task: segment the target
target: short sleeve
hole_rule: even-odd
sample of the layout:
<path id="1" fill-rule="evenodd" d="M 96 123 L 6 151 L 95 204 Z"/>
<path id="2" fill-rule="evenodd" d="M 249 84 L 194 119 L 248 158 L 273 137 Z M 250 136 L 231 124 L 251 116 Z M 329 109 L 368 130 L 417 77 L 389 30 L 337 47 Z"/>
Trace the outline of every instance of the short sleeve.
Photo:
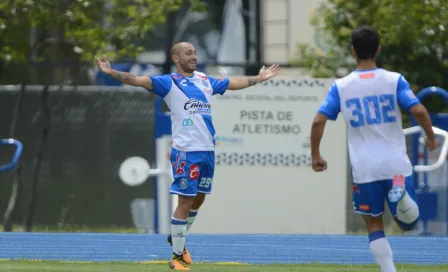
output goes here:
<path id="1" fill-rule="evenodd" d="M 413 106 L 420 103 L 419 99 L 416 97 L 411 88 L 409 84 L 403 76 L 401 75 L 399 78 L 397 86 L 397 100 L 400 107 L 406 110 L 410 110 Z"/>
<path id="2" fill-rule="evenodd" d="M 230 81 L 228 78 L 216 78 L 208 76 L 207 76 L 211 84 L 213 91 L 213 95 L 214 95 L 218 94 L 223 95 L 227 89 L 228 86 Z"/>
<path id="3" fill-rule="evenodd" d="M 340 99 L 337 85 L 334 83 L 330 88 L 326 98 L 318 110 L 318 114 L 319 113 L 325 116 L 329 119 L 334 121 L 335 120 L 336 120 L 338 115 L 340 111 Z"/>
<path id="4" fill-rule="evenodd" d="M 168 75 L 158 76 L 150 76 L 154 88 L 151 92 L 163 98 L 164 97 L 168 94 L 171 89 L 172 85 L 172 79 L 171 75 L 167 74 Z"/>

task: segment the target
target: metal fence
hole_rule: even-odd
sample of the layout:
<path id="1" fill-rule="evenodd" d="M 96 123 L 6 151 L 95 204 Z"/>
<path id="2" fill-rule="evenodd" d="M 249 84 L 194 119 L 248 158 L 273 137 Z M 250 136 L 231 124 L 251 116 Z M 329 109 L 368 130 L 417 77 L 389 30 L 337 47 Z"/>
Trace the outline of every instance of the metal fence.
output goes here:
<path id="1" fill-rule="evenodd" d="M 77 228 L 102 228 L 114 226 L 132 229 L 131 201 L 137 198 L 153 198 L 154 194 L 153 182 L 149 181 L 137 189 L 123 185 L 117 175 L 117 168 L 127 156 L 139 154 L 152 162 L 154 153 L 154 126 L 153 97 L 139 91 L 135 92 L 124 91 L 116 88 L 86 87 L 76 89 L 70 87 L 58 92 L 56 87 L 50 91 L 49 102 L 51 113 L 50 129 L 47 142 L 45 146 L 39 185 L 35 219 L 35 225 L 56 229 L 77 226 Z M 18 224 L 23 223 L 30 197 L 33 165 L 38 142 L 42 135 L 44 120 L 40 106 L 41 86 L 28 86 L 23 101 L 16 136 L 25 146 L 22 158 L 23 170 L 23 183 L 14 222 Z M 8 88 L 2 87 L 0 93 L 0 136 L 7 137 L 14 105 L 19 93 L 15 87 Z M 0 177 L 0 211 L 4 212 L 11 190 L 13 173 L 2 173 Z M 7 149 L 0 151 L 0 163 L 10 160 L 11 153 Z"/>

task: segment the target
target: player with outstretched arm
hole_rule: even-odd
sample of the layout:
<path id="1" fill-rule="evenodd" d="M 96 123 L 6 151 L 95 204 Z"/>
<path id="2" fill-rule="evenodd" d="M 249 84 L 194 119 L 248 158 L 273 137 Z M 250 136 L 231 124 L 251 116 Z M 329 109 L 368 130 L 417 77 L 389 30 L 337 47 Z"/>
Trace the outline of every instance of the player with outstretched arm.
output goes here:
<path id="1" fill-rule="evenodd" d="M 223 95 L 226 90 L 241 90 L 259 83 L 278 75 L 280 68 L 276 63 L 268 68 L 262 67 L 258 75 L 254 77 L 214 78 L 196 70 L 197 58 L 195 46 L 187 42 L 180 42 L 173 45 L 171 49 L 172 59 L 176 66 L 176 73 L 153 77 L 139 76 L 124 72 L 113 70 L 105 56 L 103 61 L 96 57 L 98 68 L 103 72 L 128 85 L 143 87 L 152 93 L 162 97 L 170 109 L 171 113 L 173 144 L 171 154 L 171 160 L 174 179 L 169 192 L 178 195 L 178 204 L 172 216 L 171 223 L 171 235 L 167 238 L 173 248 L 172 260 L 168 263 L 173 270 L 190 270 L 189 266 L 192 262 L 191 256 L 185 246 L 186 235 L 194 221 L 206 195 L 211 193 L 215 166 L 215 141 L 214 137 L 215 131 L 212 121 L 211 97 L 218 94 Z"/>
<path id="2" fill-rule="evenodd" d="M 400 108 L 411 112 L 426 134 L 426 147 L 430 150 L 436 149 L 436 142 L 430 117 L 426 109 L 415 96 L 408 83 L 401 74 L 381 69 L 376 66 L 376 58 L 380 51 L 380 38 L 376 30 L 368 26 L 364 26 L 353 30 L 352 35 L 352 54 L 357 60 L 357 69 L 345 77 L 335 81 L 314 119 L 311 130 L 312 167 L 314 171 L 319 172 L 324 171 L 327 167 L 327 162 L 321 157 L 320 144 L 327 119 L 335 120 L 340 112 L 348 125 L 348 145 L 350 160 L 352 168 L 353 190 L 353 203 L 355 212 L 361 214 L 365 222 L 369 234 L 370 248 L 382 272 L 395 272 L 392 251 L 385 235 L 382 216 L 385 198 L 396 222 L 402 230 L 407 231 L 412 230 L 419 218 L 419 212 L 412 180 L 413 168 L 406 151 L 405 136 L 402 129 L 402 121 Z"/>

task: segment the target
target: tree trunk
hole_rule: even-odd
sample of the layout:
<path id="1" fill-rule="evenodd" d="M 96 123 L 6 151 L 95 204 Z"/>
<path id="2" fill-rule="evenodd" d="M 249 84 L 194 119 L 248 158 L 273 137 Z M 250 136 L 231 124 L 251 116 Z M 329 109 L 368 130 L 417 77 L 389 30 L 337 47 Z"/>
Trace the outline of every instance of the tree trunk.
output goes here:
<path id="1" fill-rule="evenodd" d="M 21 186 L 21 175 L 23 167 L 20 162 L 16 170 L 15 175 L 12 186 L 12 190 L 11 193 L 7 208 L 4 214 L 4 218 L 3 223 L 5 232 L 12 232 L 13 218 L 16 208 L 21 196 L 20 190 Z M 23 102 L 23 98 L 26 90 L 26 83 L 28 79 L 28 72 L 27 70 L 24 81 L 22 85 L 16 101 L 10 127 L 9 136 L 11 138 L 15 138 L 21 110 Z"/>
<path id="2" fill-rule="evenodd" d="M 48 99 L 50 85 L 48 83 L 42 91 L 41 97 L 42 109 L 44 120 L 44 124 L 41 137 L 37 148 L 36 155 L 33 162 L 33 175 L 32 192 L 30 201 L 28 207 L 28 211 L 25 226 L 27 233 L 32 231 L 34 216 L 38 199 L 38 189 L 40 174 L 44 152 L 46 142 L 48 137 L 50 126 L 51 117 L 50 113 L 50 109 Z"/>
<path id="3" fill-rule="evenodd" d="M 17 204 L 21 194 L 20 195 L 21 189 L 21 174 L 22 168 L 23 166 L 19 163 L 15 170 L 15 175 L 12 187 L 12 189 L 10 197 L 7 208 L 4 215 L 4 221 L 3 223 L 5 232 L 11 232 L 13 228 L 13 220 L 15 213 Z"/>

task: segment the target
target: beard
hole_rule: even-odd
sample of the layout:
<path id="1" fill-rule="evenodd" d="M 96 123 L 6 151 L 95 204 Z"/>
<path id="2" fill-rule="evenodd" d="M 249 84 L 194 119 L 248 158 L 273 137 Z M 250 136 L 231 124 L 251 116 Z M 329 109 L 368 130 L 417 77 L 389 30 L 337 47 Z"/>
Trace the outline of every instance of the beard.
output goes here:
<path id="1" fill-rule="evenodd" d="M 180 67 L 183 71 L 188 73 L 192 73 L 194 72 L 196 68 L 196 64 L 192 64 L 188 63 L 188 61 L 186 61 L 186 62 L 181 64 Z"/>

